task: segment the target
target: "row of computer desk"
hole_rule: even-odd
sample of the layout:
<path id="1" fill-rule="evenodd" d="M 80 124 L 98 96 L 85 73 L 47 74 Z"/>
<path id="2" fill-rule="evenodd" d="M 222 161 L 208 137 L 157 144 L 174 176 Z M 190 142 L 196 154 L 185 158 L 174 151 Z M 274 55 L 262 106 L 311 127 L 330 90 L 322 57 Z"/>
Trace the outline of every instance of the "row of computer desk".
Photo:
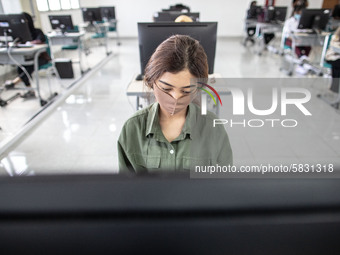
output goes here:
<path id="1" fill-rule="evenodd" d="M 256 54 L 261 55 L 267 47 L 270 47 L 272 51 L 276 53 L 280 53 L 284 56 L 285 42 L 286 36 L 281 36 L 281 40 L 280 44 L 279 49 L 273 47 L 267 46 L 265 42 L 265 38 L 264 34 L 273 34 L 282 33 L 284 25 L 284 23 L 272 23 L 258 22 L 255 20 L 246 20 L 245 27 L 255 27 L 254 39 L 257 46 L 255 52 Z M 292 33 L 287 37 L 291 38 L 292 42 L 290 54 L 294 57 L 296 47 L 301 46 L 321 47 L 326 46 L 327 48 L 329 36 L 332 33 L 328 32 L 315 33 L 295 32 L 297 33 Z M 326 48 L 325 47 L 320 56 L 320 60 L 316 64 L 322 67 L 323 65 L 326 52 Z M 291 74 L 291 67 L 287 73 Z"/>
<path id="2" fill-rule="evenodd" d="M 38 59 L 41 53 L 45 52 L 49 46 L 52 60 L 52 64 L 55 59 L 53 53 L 52 46 L 59 45 L 73 45 L 77 47 L 79 57 L 79 61 L 72 61 L 79 63 L 80 69 L 82 75 L 87 72 L 89 68 L 85 70 L 83 63 L 82 51 L 84 48 L 84 41 L 85 31 L 79 31 L 81 32 L 63 33 L 51 32 L 47 34 L 48 40 L 49 45 L 45 44 L 37 45 L 33 45 L 30 47 L 23 47 L 15 48 L 17 47 L 0 48 L 0 64 L 9 65 L 16 65 L 17 63 L 21 65 L 33 65 L 35 71 L 34 75 L 36 87 L 39 99 L 42 106 L 46 104 L 46 100 L 43 99 L 40 92 L 39 74 L 38 72 L 39 68 Z M 112 52 L 109 51 L 108 44 L 107 34 L 109 30 L 110 24 L 109 22 L 98 25 L 103 35 L 105 42 L 104 46 L 107 56 Z M 85 29 L 89 26 L 87 25 L 80 26 Z"/>
<path id="3" fill-rule="evenodd" d="M 281 36 L 281 40 L 280 44 L 279 49 L 272 49 L 273 52 L 279 53 L 285 57 L 288 57 L 288 66 L 281 66 L 281 70 L 285 70 L 290 77 L 293 72 L 295 64 L 301 64 L 301 62 L 295 55 L 295 48 L 301 46 L 322 47 L 322 50 L 318 60 L 314 63 L 309 63 L 314 70 L 314 72 L 320 76 L 324 75 L 323 74 L 325 59 L 326 52 L 328 47 L 332 47 L 334 51 L 340 54 L 340 48 L 333 46 L 329 45 L 330 40 L 331 32 L 326 32 L 324 31 L 320 33 L 310 33 L 300 32 L 290 33 L 288 37 L 291 38 L 292 42 L 291 48 L 288 54 L 289 55 L 285 55 L 285 41 L 286 37 Z M 246 27 L 255 27 L 255 31 L 254 38 L 257 45 L 255 52 L 260 56 L 266 48 L 264 33 L 282 33 L 284 24 L 282 23 L 270 23 L 258 22 L 255 20 L 246 20 Z M 332 24 L 333 30 L 337 28 L 340 24 L 340 21 L 333 21 Z M 340 93 L 338 98 L 331 103 L 333 104 L 340 103 Z"/>

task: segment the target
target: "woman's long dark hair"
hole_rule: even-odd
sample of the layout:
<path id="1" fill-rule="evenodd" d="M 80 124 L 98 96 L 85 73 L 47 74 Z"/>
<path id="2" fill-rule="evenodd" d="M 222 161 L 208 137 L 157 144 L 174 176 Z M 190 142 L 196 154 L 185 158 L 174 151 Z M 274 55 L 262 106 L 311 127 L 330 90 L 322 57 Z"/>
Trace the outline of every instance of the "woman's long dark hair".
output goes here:
<path id="1" fill-rule="evenodd" d="M 166 72 L 175 73 L 179 72 L 187 68 L 193 76 L 197 78 L 208 78 L 208 63 L 206 54 L 200 42 L 186 35 L 173 35 L 161 43 L 154 52 L 145 68 L 145 73 L 144 82 L 147 87 L 152 88 L 154 83 Z"/>
<path id="2" fill-rule="evenodd" d="M 32 18 L 31 15 L 25 12 L 21 13 L 23 14 L 27 22 L 31 33 L 32 39 L 36 38 L 36 28 L 34 27 L 34 23 Z"/>

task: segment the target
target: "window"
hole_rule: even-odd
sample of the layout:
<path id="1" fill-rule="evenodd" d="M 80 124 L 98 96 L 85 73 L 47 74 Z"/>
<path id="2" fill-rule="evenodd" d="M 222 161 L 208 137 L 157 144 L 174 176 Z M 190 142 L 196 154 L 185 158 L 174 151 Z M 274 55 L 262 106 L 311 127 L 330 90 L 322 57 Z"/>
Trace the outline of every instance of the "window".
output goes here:
<path id="1" fill-rule="evenodd" d="M 38 9 L 40 11 L 52 11 L 61 10 L 78 9 L 79 7 L 79 0 L 36 0 Z"/>

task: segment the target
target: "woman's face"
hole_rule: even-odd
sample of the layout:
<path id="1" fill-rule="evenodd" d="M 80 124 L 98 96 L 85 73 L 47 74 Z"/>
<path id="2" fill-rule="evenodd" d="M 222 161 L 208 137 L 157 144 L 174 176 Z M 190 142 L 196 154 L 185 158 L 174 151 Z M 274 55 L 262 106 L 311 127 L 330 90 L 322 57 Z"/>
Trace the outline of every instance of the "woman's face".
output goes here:
<path id="1" fill-rule="evenodd" d="M 195 77 L 190 73 L 188 69 L 179 72 L 174 74 L 174 73 L 167 72 L 162 75 L 158 80 L 156 84 L 162 91 L 170 95 L 175 99 L 178 99 L 184 96 L 186 96 L 196 92 L 197 88 L 197 85 L 193 84 L 193 80 Z"/>
<path id="2" fill-rule="evenodd" d="M 184 111 L 188 106 L 196 95 L 197 87 L 193 82 L 193 78 L 195 78 L 188 70 L 184 70 L 175 74 L 173 73 L 167 72 L 163 74 L 153 87 L 155 96 L 162 109 L 167 112 L 171 115 Z"/>

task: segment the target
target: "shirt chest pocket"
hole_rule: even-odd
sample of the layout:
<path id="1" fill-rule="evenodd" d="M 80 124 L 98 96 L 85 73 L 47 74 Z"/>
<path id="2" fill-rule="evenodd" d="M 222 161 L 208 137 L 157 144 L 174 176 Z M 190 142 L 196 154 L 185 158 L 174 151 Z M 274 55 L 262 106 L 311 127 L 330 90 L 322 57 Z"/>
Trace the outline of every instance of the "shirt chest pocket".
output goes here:
<path id="1" fill-rule="evenodd" d="M 210 159 L 198 158 L 188 157 L 184 157 L 183 160 L 183 167 L 185 170 L 196 169 L 194 168 L 204 166 L 208 166 L 212 165 L 212 160 Z"/>
<path id="2" fill-rule="evenodd" d="M 150 171 L 151 170 L 159 170 L 160 166 L 161 157 L 159 156 L 144 156 L 139 154 L 135 154 L 134 156 L 134 160 L 136 164 L 138 169 L 146 169 Z"/>

